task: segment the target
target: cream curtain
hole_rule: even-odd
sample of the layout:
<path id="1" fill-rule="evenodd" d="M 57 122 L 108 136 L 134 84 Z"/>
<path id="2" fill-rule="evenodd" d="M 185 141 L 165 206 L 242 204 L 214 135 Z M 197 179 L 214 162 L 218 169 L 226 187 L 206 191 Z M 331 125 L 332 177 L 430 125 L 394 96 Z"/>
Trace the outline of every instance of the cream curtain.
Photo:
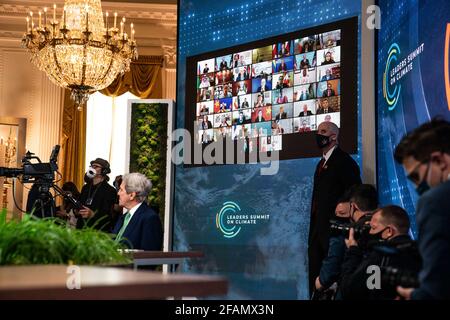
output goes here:
<path id="1" fill-rule="evenodd" d="M 130 71 L 119 77 L 107 88 L 99 92 L 111 97 L 117 97 L 128 91 L 138 97 L 143 99 L 158 98 L 162 98 L 162 82 L 161 78 L 163 61 L 163 56 L 140 56 L 138 60 L 132 63 L 130 67 Z"/>

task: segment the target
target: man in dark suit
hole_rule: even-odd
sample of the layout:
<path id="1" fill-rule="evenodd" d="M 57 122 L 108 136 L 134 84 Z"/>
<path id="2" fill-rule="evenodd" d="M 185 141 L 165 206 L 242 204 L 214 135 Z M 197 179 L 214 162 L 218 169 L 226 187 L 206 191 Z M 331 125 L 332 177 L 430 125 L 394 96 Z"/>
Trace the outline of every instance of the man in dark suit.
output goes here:
<path id="1" fill-rule="evenodd" d="M 245 120 L 243 112 L 239 112 L 239 116 L 236 120 L 236 122 L 235 124 L 241 125 L 239 124 L 244 124 Z"/>
<path id="2" fill-rule="evenodd" d="M 327 84 L 327 89 L 323 91 L 322 97 L 328 97 L 335 96 L 335 92 L 332 88 L 331 82 Z"/>
<path id="3" fill-rule="evenodd" d="M 275 120 L 287 119 L 287 114 L 284 110 L 284 108 L 285 107 L 281 106 L 278 114 L 276 115 Z"/>
<path id="4" fill-rule="evenodd" d="M 261 80 L 261 85 L 258 87 L 257 92 L 264 92 L 269 90 L 269 88 L 266 84 L 266 79 L 264 78 L 262 79 Z"/>
<path id="5" fill-rule="evenodd" d="M 303 107 L 303 111 L 299 113 L 298 117 L 299 115 L 299 117 L 310 116 L 312 115 L 312 112 L 310 110 L 309 111 L 307 106 L 306 103 Z"/>
<path id="6" fill-rule="evenodd" d="M 324 122 L 319 125 L 316 137 L 318 147 L 322 150 L 323 156 L 316 168 L 314 176 L 314 182 L 311 207 L 311 213 L 308 245 L 310 294 L 312 294 L 315 280 L 319 274 L 323 259 L 327 256 L 329 243 L 330 229 L 329 220 L 333 218 L 335 209 L 338 201 L 351 186 L 361 183 L 360 172 L 358 165 L 349 154 L 340 149 L 338 145 L 339 128 L 333 122 Z"/>
<path id="7" fill-rule="evenodd" d="M 220 71 L 226 70 L 228 68 L 227 61 L 226 63 L 225 58 L 222 58 L 222 60 L 220 64 Z"/>
<path id="8" fill-rule="evenodd" d="M 209 68 L 207 64 L 205 63 L 205 64 L 203 71 L 204 75 L 205 74 L 209 72 Z"/>
<path id="9" fill-rule="evenodd" d="M 149 250 L 161 250 L 163 237 L 163 233 L 160 218 L 145 202 L 151 190 L 152 186 L 151 182 L 143 174 L 137 173 L 131 173 L 124 176 L 118 193 L 119 197 L 119 204 L 127 210 L 118 221 L 113 231 L 116 236 L 116 241 L 119 241 L 134 249 Z"/>
<path id="10" fill-rule="evenodd" d="M 203 119 L 200 125 L 202 130 L 210 129 L 212 128 L 212 124 L 211 121 L 208 120 L 208 116 L 206 115 L 202 117 L 204 118 Z"/>
<path id="11" fill-rule="evenodd" d="M 241 108 L 249 108 L 249 104 L 246 97 L 245 99 L 244 97 L 244 102 L 242 104 Z"/>
<path id="12" fill-rule="evenodd" d="M 450 267 L 450 234 L 448 228 L 450 221 L 450 122 L 443 120 L 435 119 L 422 125 L 404 137 L 396 148 L 394 154 L 396 161 L 402 164 L 409 179 L 417 186 L 416 191 L 420 195 L 416 211 L 416 218 L 418 233 L 418 247 L 423 260 L 423 267 L 419 274 L 420 285 L 417 289 L 397 287 L 398 293 L 406 299 L 420 300 L 439 299 L 450 299 L 450 278 L 448 274 Z"/>
<path id="13" fill-rule="evenodd" d="M 329 105 L 328 99 L 321 99 L 320 101 L 320 105 L 316 112 L 316 114 L 324 114 L 334 112 L 334 111 Z"/>
<path id="14" fill-rule="evenodd" d="M 330 69 L 327 69 L 326 71 L 326 75 L 324 75 L 321 79 L 321 81 L 326 81 L 335 79 L 334 78 L 334 76 L 332 74 Z"/>

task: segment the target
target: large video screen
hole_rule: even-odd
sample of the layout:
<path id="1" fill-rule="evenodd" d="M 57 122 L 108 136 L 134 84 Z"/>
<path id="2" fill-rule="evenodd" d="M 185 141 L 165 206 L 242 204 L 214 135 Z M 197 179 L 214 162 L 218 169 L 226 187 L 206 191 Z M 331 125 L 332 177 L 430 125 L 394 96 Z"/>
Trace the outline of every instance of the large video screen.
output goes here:
<path id="1" fill-rule="evenodd" d="M 280 160 L 317 156 L 321 154 L 315 143 L 315 134 L 319 124 L 325 121 L 331 121 L 341 128 L 341 143 L 348 152 L 356 153 L 357 138 L 356 59 L 356 19 L 348 19 L 322 26 L 188 58 L 187 63 L 186 92 L 186 127 L 192 135 L 193 144 L 206 146 L 221 139 L 230 139 L 235 142 L 238 151 L 246 153 L 278 151 Z"/>

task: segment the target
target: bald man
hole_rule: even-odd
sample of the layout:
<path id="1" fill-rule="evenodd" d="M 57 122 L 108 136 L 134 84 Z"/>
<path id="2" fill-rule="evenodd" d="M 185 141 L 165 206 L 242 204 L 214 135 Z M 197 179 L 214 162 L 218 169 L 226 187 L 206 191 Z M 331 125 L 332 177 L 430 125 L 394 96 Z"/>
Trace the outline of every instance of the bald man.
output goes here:
<path id="1" fill-rule="evenodd" d="M 310 295 L 312 294 L 314 286 L 314 281 L 319 274 L 323 259 L 327 256 L 328 252 L 329 236 L 329 220 L 333 218 L 334 212 L 338 201 L 351 186 L 361 183 L 360 170 L 357 164 L 349 154 L 340 149 L 338 145 L 339 129 L 335 123 L 327 121 L 320 124 L 316 135 L 316 141 L 318 146 L 321 150 L 323 155 L 315 170 L 313 191 L 311 207 L 310 227 L 308 245 Z"/>

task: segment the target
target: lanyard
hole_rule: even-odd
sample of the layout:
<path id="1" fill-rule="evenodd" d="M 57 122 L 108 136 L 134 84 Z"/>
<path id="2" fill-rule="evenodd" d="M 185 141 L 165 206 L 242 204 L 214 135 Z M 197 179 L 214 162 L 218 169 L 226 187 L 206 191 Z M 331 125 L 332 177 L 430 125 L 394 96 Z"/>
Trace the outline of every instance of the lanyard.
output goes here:
<path id="1" fill-rule="evenodd" d="M 86 202 L 86 203 L 88 206 L 92 205 L 93 200 L 100 186 L 101 182 L 95 187 L 95 189 L 91 197 L 91 193 L 93 184 L 91 184 L 89 189 L 88 198 Z"/>

